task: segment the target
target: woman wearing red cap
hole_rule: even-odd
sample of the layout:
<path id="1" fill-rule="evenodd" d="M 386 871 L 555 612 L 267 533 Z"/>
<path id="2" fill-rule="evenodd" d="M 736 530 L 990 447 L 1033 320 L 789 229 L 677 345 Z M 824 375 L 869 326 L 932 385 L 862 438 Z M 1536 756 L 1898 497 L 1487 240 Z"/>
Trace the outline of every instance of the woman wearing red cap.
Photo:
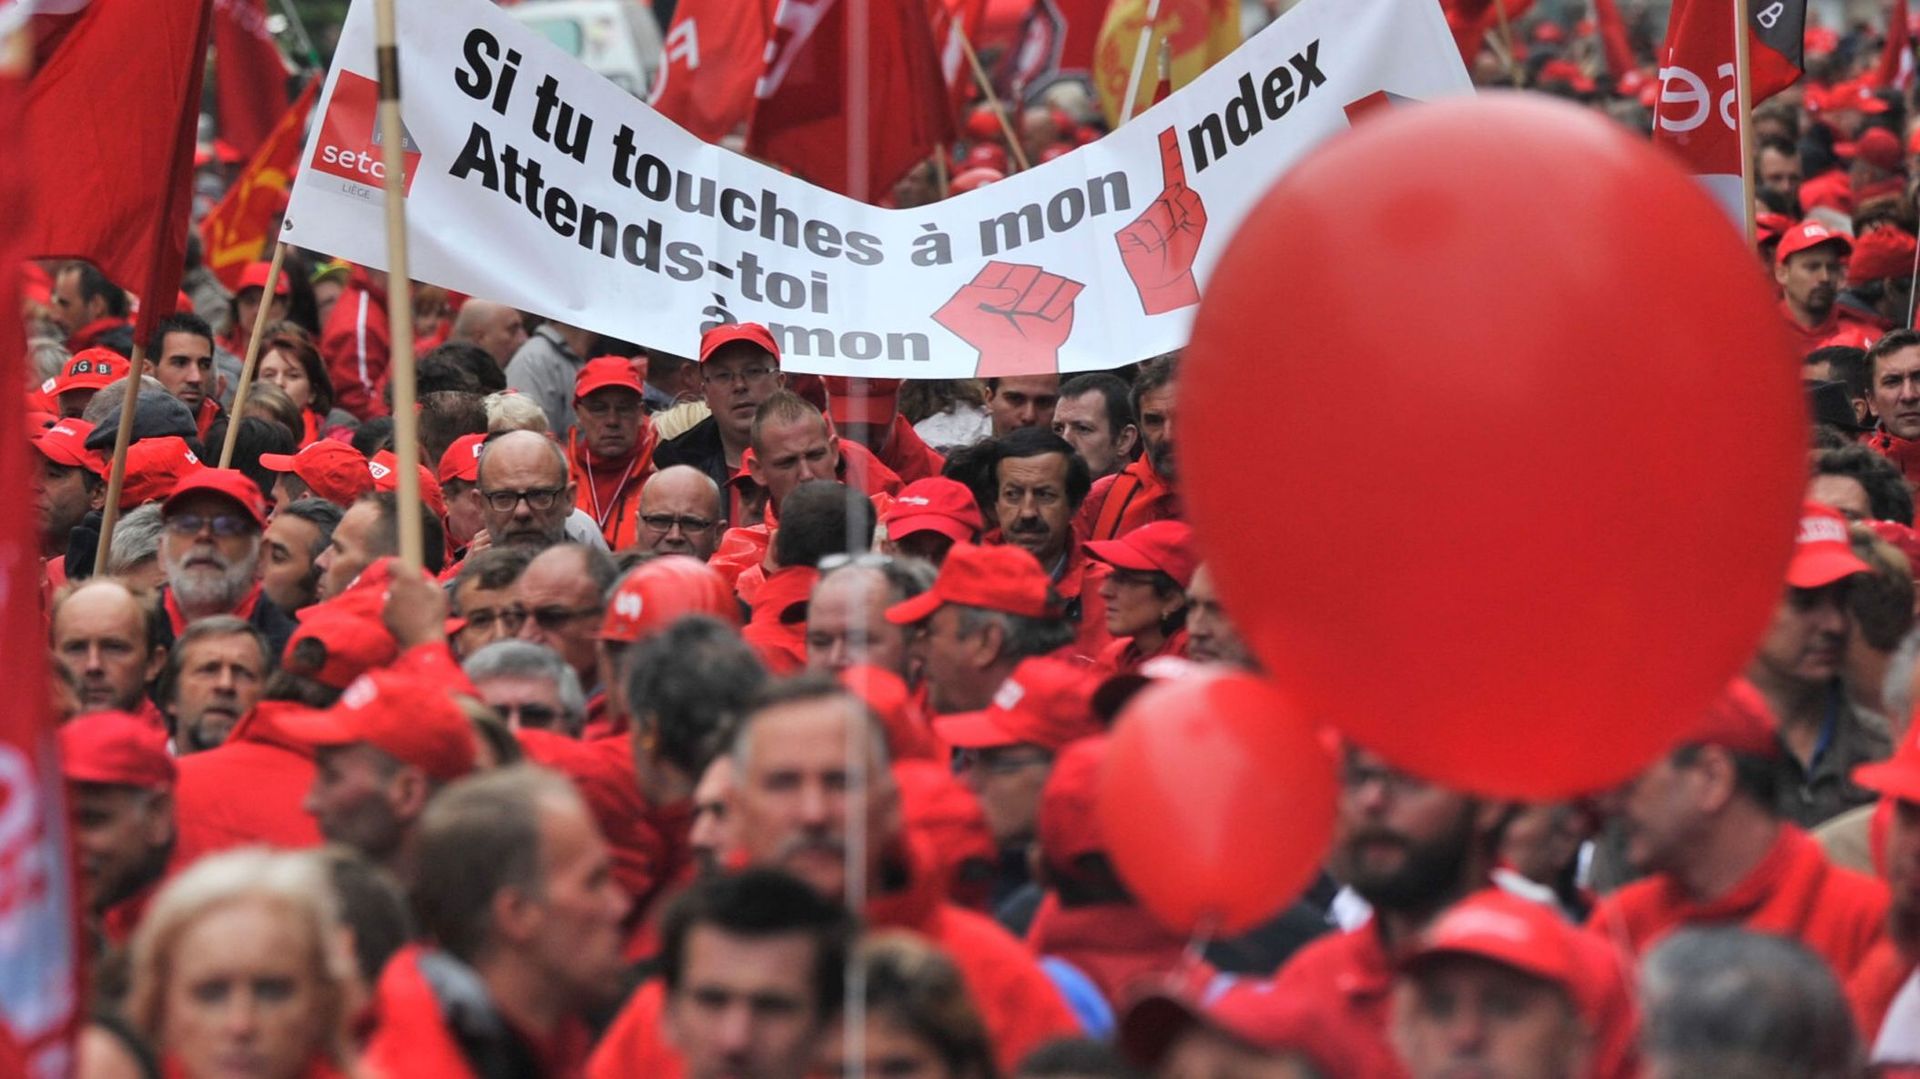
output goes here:
<path id="1" fill-rule="evenodd" d="M 1106 603 L 1106 629 L 1116 640 L 1099 658 L 1101 665 L 1118 674 L 1130 671 L 1158 656 L 1186 655 L 1187 635 L 1184 627 L 1187 609 L 1186 593 L 1198 564 L 1190 527 L 1180 521 L 1166 520 L 1143 525 L 1114 540 L 1090 542 L 1085 545 L 1087 556 L 1112 567 L 1100 581 L 1100 594 Z"/>
<path id="2" fill-rule="evenodd" d="M 190 1079 L 244 1075 L 265 1079 L 330 1079 L 351 1073 L 349 1027 L 360 993 L 353 960 L 335 913 L 331 889 L 321 862 L 313 854 L 272 852 L 257 847 L 206 858 L 177 877 L 159 893 L 134 938 L 129 1017 L 164 1061 L 163 1074 Z"/>

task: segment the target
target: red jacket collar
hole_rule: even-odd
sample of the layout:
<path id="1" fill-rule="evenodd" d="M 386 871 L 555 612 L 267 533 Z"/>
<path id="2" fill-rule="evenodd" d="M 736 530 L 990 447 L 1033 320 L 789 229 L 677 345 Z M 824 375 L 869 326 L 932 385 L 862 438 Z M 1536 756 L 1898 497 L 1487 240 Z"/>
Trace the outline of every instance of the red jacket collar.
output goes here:
<path id="1" fill-rule="evenodd" d="M 281 725 L 281 718 L 309 711 L 304 705 L 288 701 L 262 700 L 236 723 L 227 740 L 227 744 L 250 742 L 277 746 L 310 758 L 314 755 L 314 747 L 289 735 Z"/>
<path id="2" fill-rule="evenodd" d="M 798 604 L 806 603 L 819 576 L 819 572 L 809 566 L 784 567 L 769 575 L 757 591 L 752 602 L 752 622 L 777 623 Z"/>
<path id="3" fill-rule="evenodd" d="M 131 326 L 131 320 L 123 317 L 108 316 L 90 322 L 69 336 L 69 346 L 72 351 L 77 352 L 96 345 L 100 336 L 121 328 Z"/>
<path id="4" fill-rule="evenodd" d="M 176 638 L 186 630 L 188 624 L 175 599 L 173 591 L 170 587 L 164 590 L 163 606 Z M 243 620 L 250 620 L 261 597 L 261 587 L 257 582 L 237 605 L 228 613 Z"/>

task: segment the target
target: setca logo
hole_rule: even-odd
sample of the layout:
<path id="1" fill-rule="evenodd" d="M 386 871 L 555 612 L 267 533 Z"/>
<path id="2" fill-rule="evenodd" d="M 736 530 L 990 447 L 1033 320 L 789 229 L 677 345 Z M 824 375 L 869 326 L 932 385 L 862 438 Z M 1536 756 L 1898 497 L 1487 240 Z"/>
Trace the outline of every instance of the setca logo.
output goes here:
<path id="1" fill-rule="evenodd" d="M 385 173 L 377 115 L 378 87 L 375 81 L 344 70 L 340 75 L 324 117 L 311 164 L 317 170 L 364 186 L 379 187 L 384 183 Z M 418 147 L 403 125 L 402 138 L 404 173 L 402 187 L 403 195 L 410 191 L 421 155 Z"/>

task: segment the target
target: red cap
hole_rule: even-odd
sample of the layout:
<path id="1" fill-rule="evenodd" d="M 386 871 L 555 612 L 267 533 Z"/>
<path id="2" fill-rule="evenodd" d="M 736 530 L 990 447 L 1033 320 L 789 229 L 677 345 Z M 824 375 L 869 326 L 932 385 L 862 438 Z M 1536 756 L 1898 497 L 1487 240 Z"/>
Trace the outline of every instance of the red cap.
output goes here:
<path id="1" fill-rule="evenodd" d="M 182 479 L 189 475 L 206 469 L 185 441 L 176 435 L 138 440 L 128 448 L 125 476 L 119 509 L 125 511 L 146 503 L 168 497 Z"/>
<path id="2" fill-rule="evenodd" d="M 582 366 L 576 378 L 573 400 L 577 402 L 594 392 L 608 388 L 627 389 L 638 395 L 644 393 L 644 387 L 631 362 L 624 357 L 612 356 L 602 356 L 590 360 Z"/>
<path id="3" fill-rule="evenodd" d="M 1060 613 L 1054 603 L 1050 582 L 1034 555 L 1022 548 L 1008 545 L 979 546 L 957 542 L 949 553 L 931 590 L 888 608 L 886 619 L 897 626 L 916 623 L 932 615 L 939 607 L 948 602 L 1033 618 L 1055 617 Z"/>
<path id="4" fill-rule="evenodd" d="M 1816 503 L 1808 502 L 1803 504 L 1798 533 L 1787 575 L 1787 583 L 1792 587 L 1804 589 L 1820 588 L 1855 574 L 1872 572 L 1871 568 L 1852 551 L 1846 518 L 1838 511 Z"/>
<path id="5" fill-rule="evenodd" d="M 1759 756 L 1773 756 L 1779 754 L 1780 747 L 1777 735 L 1777 723 L 1767 702 L 1754 685 L 1744 677 L 1737 676 L 1680 741 L 1684 744 L 1715 745 L 1733 751 Z"/>
<path id="6" fill-rule="evenodd" d="M 160 791 L 172 789 L 177 774 L 173 759 L 167 752 L 165 731 L 155 723 L 122 711 L 109 711 L 80 716 L 59 727 L 58 736 L 63 778 L 71 782 L 105 784 Z"/>
<path id="7" fill-rule="evenodd" d="M 1831 229 L 1818 221 L 1807 220 L 1800 222 L 1787 230 L 1780 241 L 1775 254 L 1776 265 L 1784 265 L 1789 256 L 1828 243 L 1837 243 L 1846 251 L 1851 251 L 1853 243 L 1845 234 Z"/>
<path id="8" fill-rule="evenodd" d="M 262 454 L 259 459 L 261 466 L 276 472 L 291 472 L 307 485 L 314 495 L 342 507 L 349 506 L 362 495 L 375 488 L 367 459 L 349 445 L 333 439 L 320 439 L 294 454 Z"/>
<path id="9" fill-rule="evenodd" d="M 976 168 L 986 168 L 1005 174 L 1008 168 L 1009 156 L 1006 150 L 997 142 L 984 142 L 973 145 L 961 158 L 956 172 L 963 172 Z"/>
<path id="10" fill-rule="evenodd" d="M 1901 171 L 1902 165 L 1902 152 L 1898 135 L 1884 128 L 1875 127 L 1864 130 L 1854 145 L 1856 156 L 1878 169 L 1889 172 Z"/>
<path id="11" fill-rule="evenodd" d="M 484 434 L 470 434 L 462 436 L 451 443 L 438 463 L 438 482 L 442 485 L 455 481 L 478 483 L 478 459 L 488 436 Z"/>
<path id="12" fill-rule="evenodd" d="M 904 380 L 837 376 L 821 376 L 828 393 L 827 415 L 836 424 L 861 424 L 878 426 L 891 423 L 897 411 L 898 394 Z"/>
<path id="13" fill-rule="evenodd" d="M 968 138 L 976 140 L 994 140 L 1001 137 L 1002 131 L 997 114 L 993 108 L 985 104 L 974 107 L 968 114 L 964 123 L 964 133 Z"/>
<path id="14" fill-rule="evenodd" d="M 236 469 L 218 469 L 202 467 L 189 472 L 175 483 L 162 508 L 163 513 L 178 500 L 191 493 L 205 491 L 223 495 L 241 506 L 259 527 L 265 529 L 268 505 L 254 481 Z"/>
<path id="15" fill-rule="evenodd" d="M 1444 956 L 1469 956 L 1491 961 L 1561 987 L 1577 1008 L 1589 997 L 1582 950 L 1574 935 L 1579 932 L 1549 905 L 1513 895 L 1496 888 L 1488 888 L 1470 895 L 1443 912 L 1427 930 L 1403 966 L 1411 971 Z"/>
<path id="16" fill-rule="evenodd" d="M 1005 179 L 1005 173 L 1000 170 L 983 166 L 977 166 L 958 172 L 953 178 L 949 186 L 950 194 L 963 194 Z"/>
<path id="17" fill-rule="evenodd" d="M 59 465 L 84 468 L 98 475 L 104 475 L 108 467 L 100 453 L 86 448 L 84 443 L 94 427 L 81 418 L 62 419 L 33 437 L 34 447 L 50 461 Z"/>
<path id="18" fill-rule="evenodd" d="M 685 615 L 698 614 L 711 616 L 737 627 L 740 623 L 739 605 L 724 578 L 708 564 L 684 555 L 666 555 L 642 562 L 619 580 L 609 600 L 598 636 L 602 640 L 633 643 L 652 637 Z"/>
<path id="19" fill-rule="evenodd" d="M 1763 212 L 1755 214 L 1756 241 L 1763 243 L 1776 240 L 1785 234 L 1794 224 L 1792 219 L 1783 214 L 1768 212 Z"/>
<path id="20" fill-rule="evenodd" d="M 1391 1051 L 1383 1047 L 1380 1031 L 1296 992 L 1278 992 L 1274 981 L 1219 976 L 1197 989 L 1173 988 L 1138 998 L 1121 1017 L 1116 1034 L 1119 1047 L 1133 1064 L 1153 1072 L 1179 1036 L 1190 1027 L 1202 1024 L 1262 1053 L 1295 1053 L 1308 1059 L 1320 1073 L 1331 1075 L 1392 1074 L 1400 1069 Z"/>
<path id="21" fill-rule="evenodd" d="M 271 267 L 269 262 L 262 261 L 250 262 L 244 269 L 236 293 L 249 288 L 259 288 L 264 291 Z M 275 283 L 274 295 L 278 297 L 290 296 L 291 291 L 287 273 L 283 272 Z"/>
<path id="22" fill-rule="evenodd" d="M 841 685 L 862 699 L 880 721 L 885 733 L 889 758 L 897 763 L 909 759 L 937 761 L 946 769 L 950 757 L 949 748 L 939 744 L 933 733 L 931 724 L 901 677 L 895 672 L 864 664 L 855 664 L 841 670 L 836 676 Z"/>
<path id="23" fill-rule="evenodd" d="M 1114 540 L 1088 542 L 1083 547 L 1089 557 L 1121 569 L 1138 572 L 1161 572 L 1167 574 L 1183 589 L 1189 586 L 1199 560 L 1194 550 L 1192 528 L 1182 521 L 1164 520 L 1140 526 Z"/>
<path id="24" fill-rule="evenodd" d="M 1046 780 L 1038 813 L 1038 839 L 1050 875 L 1072 874 L 1074 861 L 1085 855 L 1106 853 L 1096 807 L 1101 773 L 1108 745 L 1105 736 L 1091 736 L 1075 741 L 1059 753 Z"/>
<path id="25" fill-rule="evenodd" d="M 1102 728 L 1091 709 L 1092 688 L 1086 669 L 1079 665 L 1046 657 L 1035 657 L 1022 660 L 996 691 L 989 707 L 980 711 L 940 716 L 934 720 L 935 733 L 952 747 L 967 749 L 1029 744 L 1054 752 L 1079 739 L 1100 733 Z"/>
<path id="26" fill-rule="evenodd" d="M 337 689 L 344 689 L 366 672 L 389 665 L 399 656 L 398 644 L 385 626 L 381 616 L 389 574 L 369 565 L 351 587 L 332 600 L 306 607 L 297 613 L 298 623 L 284 651 L 283 665 L 292 672 Z M 316 667 L 304 656 L 296 661 L 297 646 L 311 639 L 323 650 Z"/>
<path id="27" fill-rule="evenodd" d="M 933 531 L 946 536 L 957 543 L 974 543 L 985 529 L 984 519 L 976 499 L 964 484 L 943 476 L 933 476 L 914 481 L 900 491 L 882 519 L 890 539 L 897 541 L 916 532 Z"/>
<path id="28" fill-rule="evenodd" d="M 780 351 L 770 331 L 763 325 L 757 323 L 720 324 L 706 331 L 701 338 L 698 359 L 701 364 L 710 359 L 714 352 L 725 345 L 739 341 L 749 342 L 770 353 L 777 366 L 780 359 Z"/>
<path id="29" fill-rule="evenodd" d="M 1912 273 L 1915 259 L 1916 242 L 1913 236 L 1892 224 L 1873 228 L 1856 239 L 1846 274 L 1846 284 L 1856 285 Z"/>
<path id="30" fill-rule="evenodd" d="M 1868 523 L 1868 527 L 1881 539 L 1892 545 L 1908 558 L 1910 567 L 1916 579 L 1920 581 L 1920 533 L 1916 533 L 1912 528 L 1897 522 L 1876 520 Z"/>
<path id="31" fill-rule="evenodd" d="M 432 778 L 452 782 L 475 768 L 475 738 L 467 718 L 444 687 L 430 680 L 377 668 L 354 680 L 331 709 L 287 717 L 282 726 L 296 739 L 319 747 L 366 743 L 405 763 L 419 767 Z"/>
<path id="32" fill-rule="evenodd" d="M 82 350 L 70 358 L 59 373 L 42 389 L 56 397 L 71 390 L 100 389 L 124 379 L 130 367 L 129 359 L 105 347 L 94 347 Z"/>
<path id="33" fill-rule="evenodd" d="M 398 460 L 391 450 L 381 450 L 365 464 L 372 477 L 373 489 L 377 491 L 390 492 L 397 490 L 397 476 Z M 438 480 L 432 470 L 422 463 L 416 466 L 419 476 L 420 496 L 424 504 L 439 517 L 446 517 L 445 499 Z"/>
<path id="34" fill-rule="evenodd" d="M 1863 80 L 1855 80 L 1834 85 L 1829 91 L 1826 102 L 1826 108 L 1837 110 L 1851 108 L 1870 114 L 1882 114 L 1889 110 L 1888 103 L 1873 93 L 1872 88 Z"/>
<path id="35" fill-rule="evenodd" d="M 1862 765 L 1853 770 L 1852 779 L 1858 785 L 1888 797 L 1908 802 L 1920 803 L 1920 724 L 1913 724 L 1890 759 Z"/>

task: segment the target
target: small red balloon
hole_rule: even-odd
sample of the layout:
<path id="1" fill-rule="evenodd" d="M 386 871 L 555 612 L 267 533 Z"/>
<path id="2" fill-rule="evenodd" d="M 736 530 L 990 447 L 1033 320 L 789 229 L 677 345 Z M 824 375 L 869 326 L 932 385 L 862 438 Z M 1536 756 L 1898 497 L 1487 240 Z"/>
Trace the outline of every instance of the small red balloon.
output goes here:
<path id="1" fill-rule="evenodd" d="M 1297 897 L 1312 880 L 1331 840 L 1337 787 L 1333 762 L 1315 732 L 1271 685 L 1250 675 L 1196 676 L 1157 684 L 1141 692 L 1121 714 L 1111 740 L 1101 778 L 1098 808 L 1102 836 L 1116 869 L 1141 903 L 1163 923 L 1184 932 L 1235 933 L 1259 924 Z"/>
<path id="2" fill-rule="evenodd" d="M 1180 458 L 1190 516 L 1224 598 L 1274 679 L 1316 722 L 1327 722 L 1411 772 L 1485 794 L 1547 800 L 1604 787 L 1631 775 L 1699 715 L 1750 655 L 1780 594 L 1805 476 L 1806 417 L 1799 377 L 1770 288 L 1727 217 L 1665 155 L 1587 111 L 1537 98 L 1495 94 L 1377 113 L 1291 169 L 1244 221 L 1212 273 L 1184 361 Z"/>

